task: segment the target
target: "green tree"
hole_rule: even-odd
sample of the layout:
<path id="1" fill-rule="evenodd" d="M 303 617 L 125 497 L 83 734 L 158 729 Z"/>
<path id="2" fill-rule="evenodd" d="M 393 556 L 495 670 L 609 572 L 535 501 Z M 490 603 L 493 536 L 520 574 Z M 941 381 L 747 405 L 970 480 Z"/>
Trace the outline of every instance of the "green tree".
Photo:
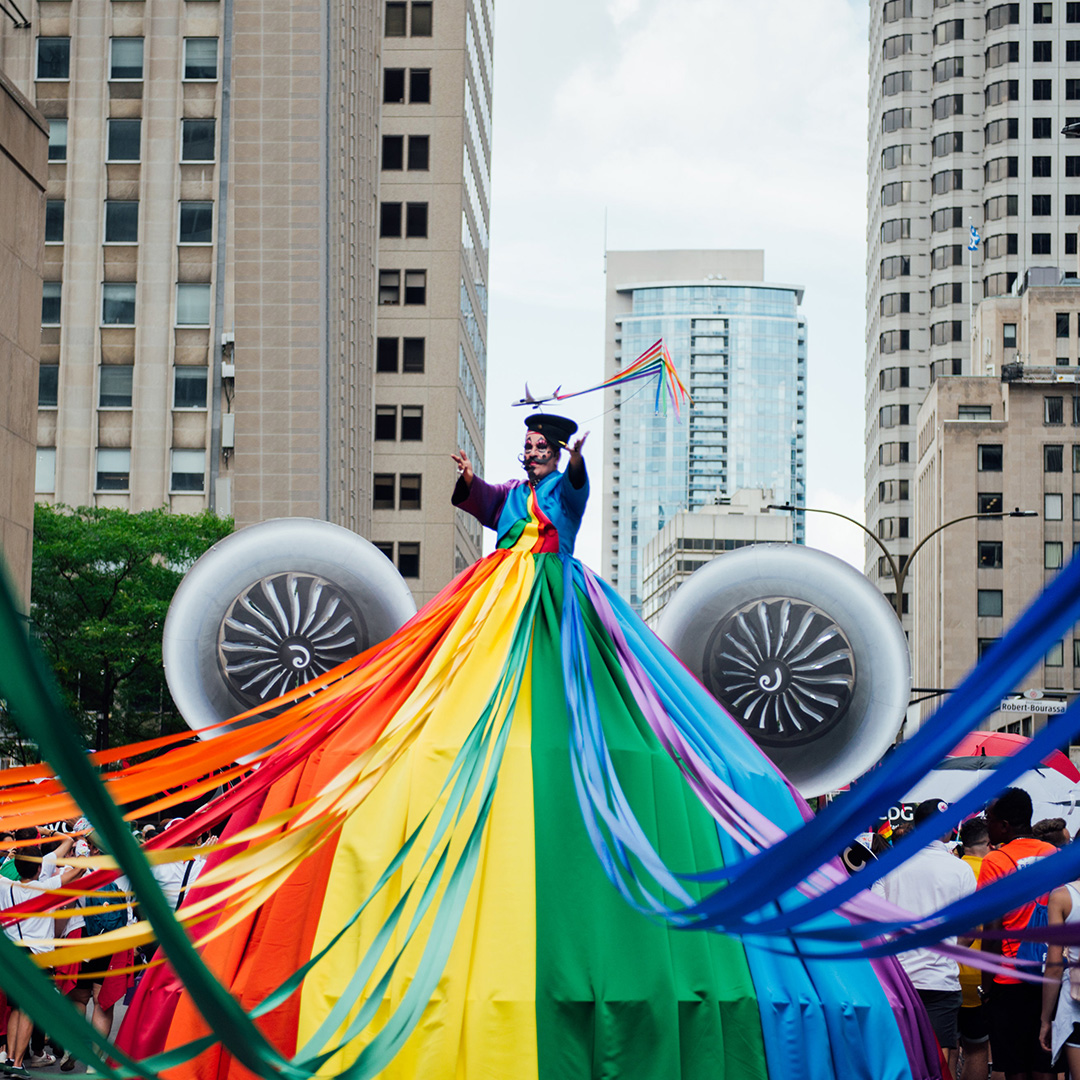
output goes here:
<path id="1" fill-rule="evenodd" d="M 37 505 L 35 511 L 31 606 L 31 621 L 76 719 L 81 723 L 88 746 L 98 749 L 180 729 L 183 722 L 171 700 L 164 677 L 161 648 L 164 622 L 170 602 L 186 570 L 202 553 L 233 530 L 232 520 L 219 518 L 208 512 L 198 515 L 173 514 L 163 509 L 132 513 L 120 509 Z"/>

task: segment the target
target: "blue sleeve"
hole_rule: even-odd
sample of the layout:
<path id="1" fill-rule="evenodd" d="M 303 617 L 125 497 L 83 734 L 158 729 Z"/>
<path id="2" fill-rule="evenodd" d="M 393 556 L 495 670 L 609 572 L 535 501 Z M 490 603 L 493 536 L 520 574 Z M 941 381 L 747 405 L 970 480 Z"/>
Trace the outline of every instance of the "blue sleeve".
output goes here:
<path id="1" fill-rule="evenodd" d="M 589 494 L 589 481 L 583 460 L 579 470 L 572 470 L 571 466 L 563 473 L 560 485 L 560 496 L 567 515 L 579 523 L 583 517 Z"/>

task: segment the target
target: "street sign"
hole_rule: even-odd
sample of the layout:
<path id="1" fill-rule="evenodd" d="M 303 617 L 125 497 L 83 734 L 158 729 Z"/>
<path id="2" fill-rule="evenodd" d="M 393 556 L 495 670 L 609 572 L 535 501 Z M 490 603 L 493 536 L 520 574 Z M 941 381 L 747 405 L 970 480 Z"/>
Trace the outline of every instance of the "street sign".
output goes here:
<path id="1" fill-rule="evenodd" d="M 1065 701 L 1047 699 L 1007 698 L 1001 701 L 999 711 L 1009 713 L 1040 714 L 1059 714 L 1064 712 L 1067 706 Z"/>

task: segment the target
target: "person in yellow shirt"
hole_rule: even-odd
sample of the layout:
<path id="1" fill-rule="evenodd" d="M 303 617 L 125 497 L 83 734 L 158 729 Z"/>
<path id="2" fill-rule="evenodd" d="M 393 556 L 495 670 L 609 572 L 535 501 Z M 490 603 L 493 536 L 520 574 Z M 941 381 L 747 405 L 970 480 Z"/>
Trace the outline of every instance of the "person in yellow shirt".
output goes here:
<path id="1" fill-rule="evenodd" d="M 978 969 L 961 963 L 959 970 L 962 998 L 958 1024 L 963 1064 L 959 1080 L 986 1080 L 989 1063 L 989 1019 L 978 989 L 984 973 Z M 969 819 L 961 825 L 960 836 L 964 862 L 970 865 L 977 879 L 983 859 L 990 851 L 989 835 L 985 818 L 980 815 Z M 979 942 L 975 941 L 972 947 L 979 948 Z"/>

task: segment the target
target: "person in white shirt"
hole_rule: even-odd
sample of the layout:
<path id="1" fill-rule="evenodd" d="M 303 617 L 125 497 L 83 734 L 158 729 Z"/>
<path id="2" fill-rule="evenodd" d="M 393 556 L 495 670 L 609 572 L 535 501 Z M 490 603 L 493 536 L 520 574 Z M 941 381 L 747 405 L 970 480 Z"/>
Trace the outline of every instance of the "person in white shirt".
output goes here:
<path id="1" fill-rule="evenodd" d="M 929 915 L 976 891 L 977 881 L 971 867 L 949 851 L 942 840 L 935 840 L 899 867 L 874 883 L 871 890 L 892 903 L 916 915 Z M 958 1017 L 962 996 L 957 962 L 932 949 L 920 948 L 898 954 L 898 958 L 927 1009 L 933 1029 L 954 1073 L 958 1038 Z M 914 812 L 915 827 L 948 809 L 944 801 L 934 799 L 921 802 Z M 956 944 L 957 937 L 944 938 L 946 944 Z"/>
<path id="2" fill-rule="evenodd" d="M 81 870 L 71 867 L 44 879 L 39 877 L 42 867 L 38 860 L 40 848 L 29 847 L 20 849 L 16 856 L 15 862 L 19 877 L 18 881 L 0 880 L 0 910 L 5 910 L 37 897 L 43 892 L 65 887 L 81 874 Z M 51 950 L 51 940 L 55 935 L 54 920 L 50 914 L 19 919 L 4 926 L 4 931 L 10 939 L 37 955 Z M 9 1061 L 9 1071 L 21 1071 L 33 1027 L 33 1020 L 9 998 L 11 1009 L 8 1021 L 7 1042 Z M 73 843 L 71 837 L 65 837 L 56 848 L 56 857 L 61 858 L 70 853 Z"/>

